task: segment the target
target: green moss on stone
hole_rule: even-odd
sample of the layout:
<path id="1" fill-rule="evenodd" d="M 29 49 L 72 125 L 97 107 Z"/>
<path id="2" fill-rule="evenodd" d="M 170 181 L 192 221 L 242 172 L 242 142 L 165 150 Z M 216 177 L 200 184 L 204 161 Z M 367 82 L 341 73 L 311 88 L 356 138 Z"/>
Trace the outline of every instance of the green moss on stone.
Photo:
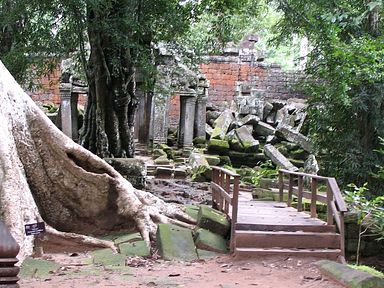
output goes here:
<path id="1" fill-rule="evenodd" d="M 208 143 L 208 151 L 212 153 L 218 153 L 222 154 L 227 152 L 229 148 L 229 144 L 228 141 L 216 139 L 211 139 Z"/>
<path id="2" fill-rule="evenodd" d="M 227 251 L 227 243 L 223 236 L 216 234 L 205 229 L 200 228 L 196 230 L 196 235 L 195 244 L 197 248 L 201 249 L 215 252 L 220 253 L 226 253 Z"/>
<path id="3" fill-rule="evenodd" d="M 197 226 L 218 234 L 225 237 L 228 235 L 230 228 L 230 223 L 227 218 L 225 214 L 208 206 L 204 205 L 201 205 L 199 210 Z"/>

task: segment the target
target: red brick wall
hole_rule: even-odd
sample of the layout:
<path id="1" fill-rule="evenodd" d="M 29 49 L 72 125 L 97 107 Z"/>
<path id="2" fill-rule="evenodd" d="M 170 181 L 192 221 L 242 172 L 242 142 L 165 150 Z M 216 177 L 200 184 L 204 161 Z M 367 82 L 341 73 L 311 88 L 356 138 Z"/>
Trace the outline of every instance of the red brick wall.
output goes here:
<path id="1" fill-rule="evenodd" d="M 59 84 L 61 74 L 60 69 L 58 66 L 52 73 L 40 79 L 41 88 L 39 90 L 31 92 L 27 92 L 31 97 L 33 100 L 38 102 L 45 103 L 53 103 L 57 105 L 60 103 Z"/>
<path id="2" fill-rule="evenodd" d="M 60 105 L 60 93 L 59 88 L 61 73 L 59 65 L 52 73 L 41 78 L 40 81 L 41 88 L 36 91 L 27 92 L 30 96 L 35 102 L 46 103 L 52 103 L 56 105 Z M 87 95 L 79 95 L 78 104 L 85 106 L 86 104 Z"/>

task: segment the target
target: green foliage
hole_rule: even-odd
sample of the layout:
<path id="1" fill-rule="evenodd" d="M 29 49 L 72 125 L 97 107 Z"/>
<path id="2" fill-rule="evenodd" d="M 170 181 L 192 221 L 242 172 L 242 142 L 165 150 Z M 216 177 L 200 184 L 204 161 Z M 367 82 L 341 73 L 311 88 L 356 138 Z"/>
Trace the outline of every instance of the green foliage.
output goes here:
<path id="1" fill-rule="evenodd" d="M 254 186 L 259 186 L 261 178 L 267 178 L 272 179 L 277 177 L 278 175 L 278 168 L 275 167 L 270 160 L 260 164 L 260 166 L 258 166 L 253 169 L 251 169 L 247 170 L 249 175 L 244 175 L 243 179 L 247 179 L 250 183 L 256 185 Z M 241 175 L 242 173 L 240 170 L 239 174 Z"/>
<path id="2" fill-rule="evenodd" d="M 372 199 L 367 198 L 368 187 L 366 182 L 363 186 L 359 187 L 354 184 L 349 184 L 348 187 L 352 190 L 345 191 L 345 200 L 349 206 L 350 210 L 358 215 L 359 234 L 357 251 L 356 252 L 356 263 L 359 264 L 359 254 L 360 250 L 361 238 L 363 236 L 368 232 L 377 237 L 376 239 L 380 241 L 384 240 L 384 196 L 380 196 Z"/>
<path id="3" fill-rule="evenodd" d="M 367 196 L 368 189 L 366 184 L 360 187 L 359 187 L 354 184 L 349 184 L 348 186 L 351 190 L 345 192 L 345 200 L 348 204 L 351 210 L 352 211 L 358 214 L 358 224 L 366 226 L 373 233 L 378 236 L 378 240 L 384 240 L 384 196 L 380 196 L 370 199 Z"/>
<path id="4" fill-rule="evenodd" d="M 355 265 L 349 264 L 348 266 L 354 269 L 362 271 L 370 274 L 376 277 L 383 278 L 384 278 L 384 273 L 373 268 L 369 266 L 361 265 Z"/>
<path id="5" fill-rule="evenodd" d="M 383 155 L 374 152 L 379 146 L 379 137 L 384 137 L 384 99 L 383 58 L 384 54 L 381 17 L 381 2 L 375 1 L 368 2 L 359 0 L 347 1 L 326 1 L 283 0 L 277 1 L 279 9 L 284 13 L 284 18 L 278 23 L 277 28 L 280 32 L 279 41 L 285 39 L 287 35 L 298 34 L 308 38 L 312 47 L 308 61 L 307 70 L 308 78 L 303 86 L 304 91 L 310 96 L 309 105 L 310 133 L 315 143 L 325 169 L 324 173 L 336 177 L 343 186 L 351 182 L 361 185 L 365 182 L 369 182 L 371 193 L 379 195 L 384 192 L 379 189 L 382 183 L 372 176 L 377 170 L 377 166 L 384 161 Z"/>
<path id="6" fill-rule="evenodd" d="M 194 51 L 198 55 L 216 54 L 221 53 L 228 43 L 236 45 L 248 35 L 257 35 L 259 39 L 254 48 L 260 55 L 264 55 L 266 63 L 277 63 L 282 64 L 283 68 L 292 69 L 299 54 L 299 47 L 298 42 L 291 39 L 278 47 L 272 45 L 271 40 L 276 37 L 277 32 L 272 29 L 274 25 L 278 23 L 281 18 L 282 14 L 276 11 L 275 5 L 269 4 L 264 0 L 243 0 L 238 2 L 237 8 L 229 16 L 222 13 L 212 13 L 209 11 L 205 11 L 190 28 L 187 34 L 179 40 L 184 46 Z"/>

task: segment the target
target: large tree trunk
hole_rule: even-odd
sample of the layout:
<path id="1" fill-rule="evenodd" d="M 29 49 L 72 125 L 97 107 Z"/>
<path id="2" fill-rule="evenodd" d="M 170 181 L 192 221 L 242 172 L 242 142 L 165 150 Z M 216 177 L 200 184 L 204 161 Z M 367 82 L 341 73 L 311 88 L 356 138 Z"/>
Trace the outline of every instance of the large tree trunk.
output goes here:
<path id="1" fill-rule="evenodd" d="M 32 239 L 24 236 L 24 224 L 34 222 L 42 218 L 48 225 L 62 231 L 86 234 L 99 234 L 119 228 L 137 228 L 148 243 L 156 230 L 156 223 L 169 221 L 181 224 L 185 223 L 171 218 L 193 223 L 192 219 L 185 215 L 178 206 L 166 203 L 149 193 L 134 189 L 131 184 L 104 161 L 74 142 L 58 130 L 15 81 L 1 62 L 0 63 L 0 209 L 0 216 L 10 228 L 17 241 L 21 246 L 20 257 L 31 254 L 33 246 Z"/>
<path id="2" fill-rule="evenodd" d="M 87 8 L 87 17 L 88 35 L 90 47 L 90 55 L 87 70 L 87 79 L 89 87 L 89 94 L 87 107 L 85 115 L 83 132 L 81 136 L 81 145 L 101 157 L 134 157 L 134 146 L 133 131 L 135 114 L 138 103 L 135 92 L 135 71 L 132 50 L 129 46 L 130 32 L 124 29 L 125 25 L 121 24 L 129 17 L 126 1 L 116 1 L 113 6 L 108 9 L 96 9 L 92 6 Z"/>

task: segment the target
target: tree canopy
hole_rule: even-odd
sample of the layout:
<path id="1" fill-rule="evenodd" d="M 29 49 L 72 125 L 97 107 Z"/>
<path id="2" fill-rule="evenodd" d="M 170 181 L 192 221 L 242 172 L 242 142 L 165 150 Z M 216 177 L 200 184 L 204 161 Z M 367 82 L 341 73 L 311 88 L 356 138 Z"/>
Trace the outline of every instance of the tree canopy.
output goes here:
<path id="1" fill-rule="evenodd" d="M 312 137 L 318 148 L 318 153 L 322 156 L 325 173 L 337 177 L 345 185 L 352 182 L 361 185 L 369 180 L 375 194 L 384 193 L 380 189 L 380 184 L 373 175 L 377 170 L 377 166 L 383 164 L 383 157 L 375 151 L 380 147 L 380 139 L 384 134 L 384 124 L 383 63 L 384 49 L 383 45 L 382 6 L 382 1 L 351 0 L 345 1 L 325 1 L 283 0 L 277 1 L 279 10 L 285 15 L 276 28 L 280 31 L 280 39 L 294 33 L 308 38 L 312 47 L 306 71 L 308 75 L 304 88 L 310 97 L 309 104 Z"/>

